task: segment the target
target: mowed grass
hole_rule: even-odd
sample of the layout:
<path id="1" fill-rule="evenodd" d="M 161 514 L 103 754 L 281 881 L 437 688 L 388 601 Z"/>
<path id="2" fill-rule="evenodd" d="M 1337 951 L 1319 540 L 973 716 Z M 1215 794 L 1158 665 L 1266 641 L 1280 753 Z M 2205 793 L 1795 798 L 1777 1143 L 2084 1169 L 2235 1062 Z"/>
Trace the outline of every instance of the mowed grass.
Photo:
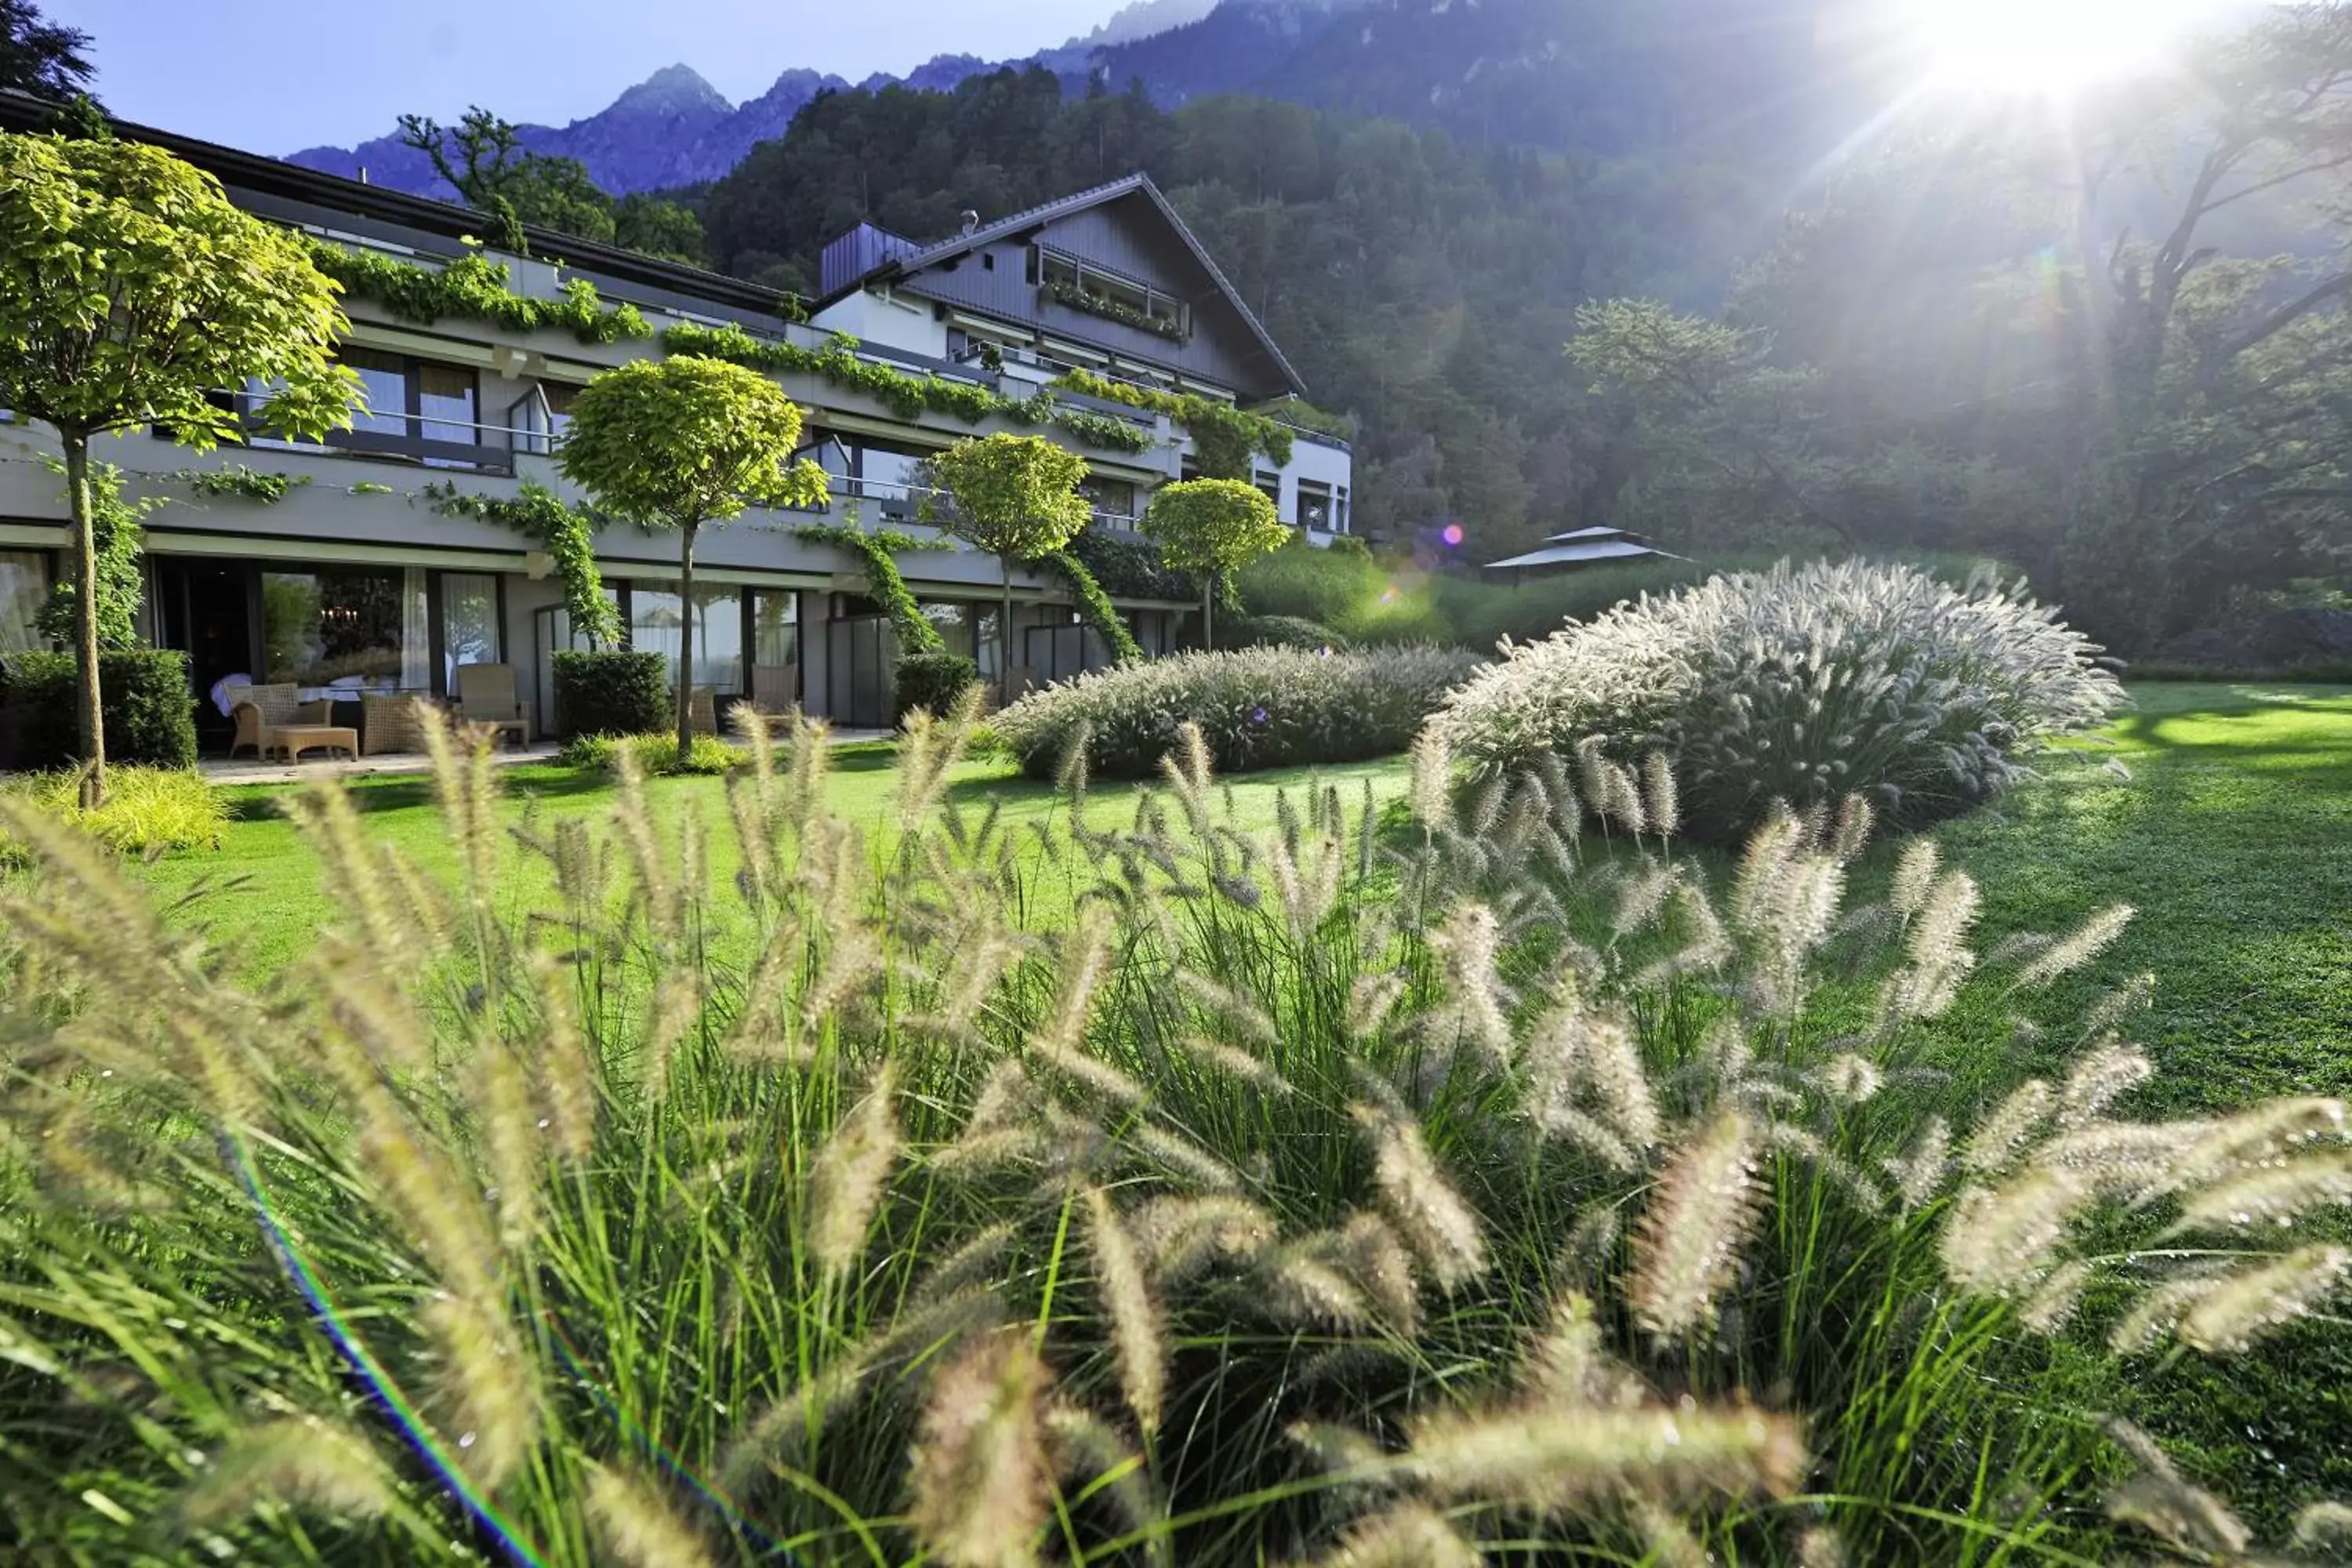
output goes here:
<path id="1" fill-rule="evenodd" d="M 321 931 L 341 921 L 345 902 L 327 882 L 323 862 L 284 814 L 282 805 L 300 786 L 247 786 L 225 791 L 233 817 L 217 851 L 170 855 L 134 870 L 163 897 L 181 904 L 175 919 L 206 927 L 235 948 L 234 964 L 247 976 L 272 975 L 310 950 Z M 369 833 L 431 871 L 454 871 L 456 857 L 425 776 L 398 776 L 353 780 L 347 790 Z M 1369 784 L 1382 802 L 1403 793 L 1406 765 L 1399 759 L 1322 768 L 1279 770 L 1236 777 L 1228 783 L 1238 826 L 1251 829 L 1274 824 L 1279 794 L 1300 795 L 1311 783 L 1336 785 L 1354 807 Z M 866 743 L 835 749 L 826 795 L 836 815 L 866 829 L 871 852 L 884 853 L 895 834 L 897 773 L 892 745 Z M 501 774 L 509 825 L 547 827 L 563 816 L 606 816 L 616 805 L 610 775 L 552 764 L 519 766 Z M 1001 829 L 1015 832 L 1067 808 L 1052 784 L 1028 780 L 1004 762 L 975 759 L 956 768 L 948 795 L 975 825 L 993 805 Z M 700 776 L 649 780 L 646 795 L 656 821 L 672 833 L 688 817 L 698 818 L 708 835 L 716 881 L 730 877 L 739 863 L 722 780 Z M 1089 791 L 1087 821 L 1102 829 L 1130 824 L 1143 786 L 1105 780 Z M 553 881 L 534 860 L 518 859 L 523 871 L 510 893 L 519 909 L 538 908 L 552 896 Z M 1074 889 L 1067 877 L 1039 877 L 1036 895 L 1050 903 L 1066 900 Z"/>
<path id="2" fill-rule="evenodd" d="M 1984 886 L 1981 950 L 2017 931 L 2064 931 L 2091 911 L 2120 900 L 2139 911 L 2124 936 L 2042 1017 L 2061 1019 L 2138 972 L 2158 977 L 2152 1009 L 2127 1026 L 2160 1068 L 2128 1104 L 2147 1116 L 2193 1116 L 2273 1094 L 2352 1095 L 2352 689 L 2163 684 L 2135 689 L 2136 707 L 2075 764 L 2061 759 L 2000 806 L 1939 829 L 1948 861 L 1969 870 Z M 2305 1323 L 2252 1356 L 2212 1366 L 2182 1352 L 2136 1359 L 2118 1373 L 2102 1348 L 2058 1357 L 2055 1402 L 2126 1415 L 2157 1432 L 2196 1478 L 2221 1489 L 2273 1531 L 2302 1503 L 2325 1495 L 2352 1499 L 2352 1336 L 2341 1316 Z M 282 790 L 236 791 L 236 818 L 218 852 L 172 856 L 138 871 L 167 898 L 207 888 L 178 918 L 205 922 L 239 944 L 238 963 L 273 973 L 300 955 L 341 910 L 317 859 L 274 805 Z M 1935 1060 L 1953 1079 L 1942 1092 L 1984 1107 L 2030 1074 L 2055 1074 L 2080 1043 L 2071 1032 L 2021 1039 L 1998 996 L 1943 1023 Z M 425 780 L 362 781 L 352 790 L 369 826 L 430 868 L 452 858 Z M 1403 793 L 1407 770 L 1399 761 L 1236 777 L 1229 787 L 1244 825 L 1272 823 L 1276 795 L 1318 778 L 1339 784 L 1352 805 L 1368 784 L 1383 800 Z M 887 839 L 896 776 L 887 747 L 844 750 L 828 787 L 835 809 Z M 960 768 L 952 796 L 975 814 L 995 802 L 1008 828 L 1064 808 L 1054 791 L 990 762 Z M 610 811 L 608 779 L 544 766 L 508 775 L 513 816 Z M 734 860 L 719 780 L 655 780 L 648 792 L 658 816 L 699 814 L 722 874 Z M 1132 817 L 1136 786 L 1102 784 L 1093 794 L 1089 819 L 1108 826 Z M 1861 874 L 1883 878 L 1893 853 L 1882 849 Z M 514 897 L 534 903 L 544 888 L 524 883 Z M 2096 764 L 2111 758 L 2131 773 L 2128 781 Z"/>

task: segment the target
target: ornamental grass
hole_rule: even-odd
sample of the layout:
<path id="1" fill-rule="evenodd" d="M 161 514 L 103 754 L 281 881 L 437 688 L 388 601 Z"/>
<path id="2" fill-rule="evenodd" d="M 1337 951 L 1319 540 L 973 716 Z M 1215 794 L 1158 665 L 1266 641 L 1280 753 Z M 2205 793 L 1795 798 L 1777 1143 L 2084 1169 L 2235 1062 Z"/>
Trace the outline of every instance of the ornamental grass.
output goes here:
<path id="1" fill-rule="evenodd" d="M 1020 1564 L 2080 1562 L 2249 1538 L 2143 1438 L 2052 1404 L 2042 1340 L 2226 1357 L 2340 1295 L 2347 1262 L 2314 1222 L 2345 1196 L 2345 1107 L 2287 1100 L 2181 1124 L 2134 1121 L 2136 983 L 2069 1019 L 2045 986 L 2096 969 L 2121 910 L 1989 954 L 1970 946 L 1974 884 L 1915 845 L 1884 900 L 1850 893 L 1867 806 L 1773 814 L 1735 864 L 1685 847 L 1657 769 L 1634 768 L 1605 838 L 1559 765 L 1458 796 L 1447 754 L 1423 746 L 1408 817 L 1310 787 L 1257 835 L 1228 822 L 1197 730 L 1127 826 L 1007 830 L 948 791 L 970 710 L 909 723 L 887 841 L 825 814 L 820 732 L 753 731 L 721 822 L 656 819 L 628 748 L 609 819 L 498 826 L 491 762 L 436 734 L 436 777 L 458 869 L 435 878 L 377 842 L 331 784 L 299 806 L 344 914 L 286 974 L 249 989 L 182 910 L 159 910 L 93 843 L 37 814 L 0 805 L 39 866 L 8 889 L 0 960 L 8 1199 L 0 1219 L 0 1547 L 54 1562 Z M 2081 1042 L 2071 1069 L 1980 1107 L 1940 1096 L 1918 1058 L 1970 986 Z M 550 868 L 554 896 L 521 903 L 521 861 Z M 739 839 L 740 871 L 709 875 L 712 834 Z M 2343 1517 L 2314 1510 L 2306 1550 Z"/>

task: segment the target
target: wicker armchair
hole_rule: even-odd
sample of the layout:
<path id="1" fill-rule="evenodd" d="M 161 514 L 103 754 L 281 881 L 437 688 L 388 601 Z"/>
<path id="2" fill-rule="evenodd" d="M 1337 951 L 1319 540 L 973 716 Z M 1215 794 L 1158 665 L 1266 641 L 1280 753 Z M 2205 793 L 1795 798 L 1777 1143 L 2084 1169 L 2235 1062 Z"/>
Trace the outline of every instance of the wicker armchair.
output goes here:
<path id="1" fill-rule="evenodd" d="M 279 748 L 274 732 L 279 728 L 297 725 L 325 724 L 331 721 L 332 700 L 321 699 L 306 704 L 299 699 L 299 687 L 290 682 L 247 686 L 232 712 L 235 728 L 229 757 L 250 746 L 259 760 L 266 760 Z"/>
<path id="2" fill-rule="evenodd" d="M 418 753 L 425 751 L 424 730 L 427 702 L 423 699 L 409 695 L 370 693 L 362 697 L 362 754 Z"/>

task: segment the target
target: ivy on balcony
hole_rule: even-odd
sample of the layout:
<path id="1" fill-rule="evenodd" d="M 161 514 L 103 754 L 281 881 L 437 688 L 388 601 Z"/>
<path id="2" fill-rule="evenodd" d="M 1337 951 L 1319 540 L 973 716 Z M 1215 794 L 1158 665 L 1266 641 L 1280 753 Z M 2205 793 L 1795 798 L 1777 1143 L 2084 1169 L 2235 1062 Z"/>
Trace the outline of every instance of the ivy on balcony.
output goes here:
<path id="1" fill-rule="evenodd" d="M 1185 342 L 1189 334 L 1181 321 L 1155 315 L 1066 279 L 1055 279 L 1041 285 L 1040 295 L 1066 308 L 1104 318 L 1175 342 Z"/>
<path id="2" fill-rule="evenodd" d="M 947 652 L 943 637 L 923 614 L 891 557 L 897 551 L 952 548 L 943 541 L 928 540 L 889 530 L 870 532 L 848 525 L 807 525 L 795 530 L 795 537 L 803 542 L 828 545 L 863 558 L 869 594 L 890 617 L 906 653 L 932 654 Z"/>
<path id="3" fill-rule="evenodd" d="M 688 323 L 668 328 L 661 338 L 666 352 L 719 359 L 771 373 L 812 374 L 836 387 L 870 395 L 903 419 L 912 420 L 929 411 L 975 426 L 994 416 L 1024 426 L 1052 425 L 1083 445 L 1134 455 L 1148 451 L 1155 442 L 1151 432 L 1118 418 L 1063 405 L 1046 391 L 1028 398 L 1012 398 L 979 384 L 952 380 L 933 374 L 913 374 L 859 356 L 856 339 L 835 332 L 824 347 L 813 349 L 781 341 L 758 339 L 734 324 L 714 327 Z"/>
<path id="4" fill-rule="evenodd" d="M 561 300 L 541 300 L 517 294 L 509 287 L 510 268 L 472 250 L 436 268 L 413 264 L 382 252 L 348 249 L 316 238 L 310 243 L 312 263 L 352 296 L 371 300 L 399 320 L 427 325 L 449 318 L 475 319 L 521 333 L 544 329 L 568 330 L 582 343 L 604 344 L 651 336 L 651 330 L 635 306 L 624 302 L 606 307 L 591 281 L 577 277 L 563 283 Z"/>
<path id="5" fill-rule="evenodd" d="M 422 493 L 438 515 L 468 517 L 506 526 L 537 544 L 547 552 L 562 584 L 572 627 L 599 646 L 619 643 L 622 633 L 616 608 L 605 598 L 593 548 L 597 519 L 585 509 L 571 506 L 544 486 L 526 479 L 514 498 L 459 491 L 454 482 L 425 486 Z"/>
<path id="6" fill-rule="evenodd" d="M 1289 463 L 1293 449 L 1293 433 L 1278 421 L 1196 395 L 1174 393 L 1112 380 L 1084 370 L 1072 370 L 1058 377 L 1049 385 L 1169 416 L 1186 429 L 1192 441 L 1195 458 L 1203 477 L 1251 480 L 1252 456 L 1263 453 L 1276 468 Z"/>

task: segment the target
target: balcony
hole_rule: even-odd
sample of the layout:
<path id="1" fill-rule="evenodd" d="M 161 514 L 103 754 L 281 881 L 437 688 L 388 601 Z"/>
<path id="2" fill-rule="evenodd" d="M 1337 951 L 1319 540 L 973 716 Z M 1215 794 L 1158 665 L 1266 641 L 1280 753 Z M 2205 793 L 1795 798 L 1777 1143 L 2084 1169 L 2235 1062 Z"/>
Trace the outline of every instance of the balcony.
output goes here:
<path id="1" fill-rule="evenodd" d="M 877 480 L 842 475 L 829 475 L 827 511 L 856 510 L 861 523 L 877 526 L 927 526 L 945 530 L 954 515 L 953 498 L 944 489 L 898 481 Z M 1095 526 L 1132 532 L 1137 525 L 1133 514 L 1098 510 L 1091 513 Z"/>
<path id="2" fill-rule="evenodd" d="M 331 431 L 320 440 L 293 439 L 271 433 L 257 413 L 264 400 L 259 394 L 242 392 L 226 395 L 247 435 L 247 445 L 259 450 L 323 451 L 404 465 L 463 472 L 512 476 L 516 452 L 546 452 L 549 441 L 546 433 L 484 424 L 441 415 L 368 412 L 358 415 L 352 429 Z"/>

